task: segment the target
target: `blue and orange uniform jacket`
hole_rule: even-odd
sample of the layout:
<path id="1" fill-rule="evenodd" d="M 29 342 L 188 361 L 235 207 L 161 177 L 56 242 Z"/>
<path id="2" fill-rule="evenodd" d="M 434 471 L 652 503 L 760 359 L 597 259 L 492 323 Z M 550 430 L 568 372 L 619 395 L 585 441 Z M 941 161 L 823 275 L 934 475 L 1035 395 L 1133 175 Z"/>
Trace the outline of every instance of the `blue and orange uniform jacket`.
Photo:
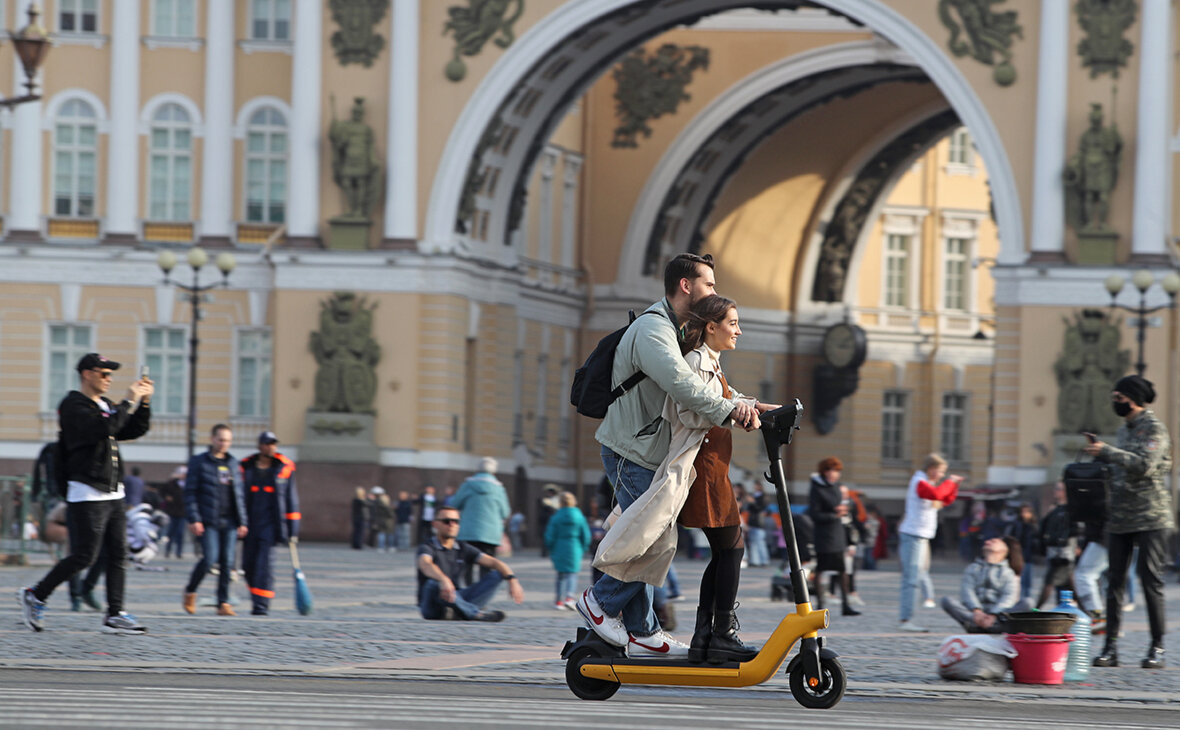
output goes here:
<path id="1" fill-rule="evenodd" d="M 246 512 L 249 516 L 252 534 L 263 534 L 266 526 L 272 525 L 275 544 L 285 544 L 290 537 L 298 537 L 301 516 L 295 478 L 296 465 L 290 458 L 276 452 L 268 468 L 263 469 L 258 466 L 259 454 L 254 454 L 241 461 L 241 467 L 245 489 Z"/>

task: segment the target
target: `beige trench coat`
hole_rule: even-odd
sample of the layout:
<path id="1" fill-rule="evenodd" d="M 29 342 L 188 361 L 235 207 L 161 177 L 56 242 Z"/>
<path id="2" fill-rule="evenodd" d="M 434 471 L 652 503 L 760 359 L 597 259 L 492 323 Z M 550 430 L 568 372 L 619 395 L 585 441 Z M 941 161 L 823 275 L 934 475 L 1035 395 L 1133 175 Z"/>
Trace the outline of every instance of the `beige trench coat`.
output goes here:
<path id="1" fill-rule="evenodd" d="M 620 514 L 617 506 L 608 521 L 609 529 L 599 546 L 593 565 L 604 573 L 624 582 L 643 582 L 655 586 L 663 585 L 677 547 L 676 520 L 685 502 L 696 475 L 693 465 L 702 442 L 713 423 L 678 404 L 668 396 L 661 416 L 672 424 L 670 451 L 657 470 L 650 486 L 631 506 Z M 687 363 L 705 382 L 710 391 L 720 395 L 722 391 L 718 364 L 703 346 L 686 354 Z M 734 403 L 744 402 L 752 406 L 755 400 L 735 391 L 730 384 Z"/>

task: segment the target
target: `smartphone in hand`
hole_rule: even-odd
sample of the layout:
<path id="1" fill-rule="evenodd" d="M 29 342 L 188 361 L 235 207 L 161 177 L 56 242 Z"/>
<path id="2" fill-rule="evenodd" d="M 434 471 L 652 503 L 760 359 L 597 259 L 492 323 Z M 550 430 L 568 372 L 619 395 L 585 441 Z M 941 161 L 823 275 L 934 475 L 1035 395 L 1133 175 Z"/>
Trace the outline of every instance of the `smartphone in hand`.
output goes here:
<path id="1" fill-rule="evenodd" d="M 1095 443 L 1099 440 L 1095 433 L 1087 432 L 1083 432 L 1082 436 L 1085 436 L 1089 443 Z"/>
<path id="2" fill-rule="evenodd" d="M 140 371 L 139 375 L 141 381 L 149 378 L 149 366 L 144 365 L 140 367 Z"/>

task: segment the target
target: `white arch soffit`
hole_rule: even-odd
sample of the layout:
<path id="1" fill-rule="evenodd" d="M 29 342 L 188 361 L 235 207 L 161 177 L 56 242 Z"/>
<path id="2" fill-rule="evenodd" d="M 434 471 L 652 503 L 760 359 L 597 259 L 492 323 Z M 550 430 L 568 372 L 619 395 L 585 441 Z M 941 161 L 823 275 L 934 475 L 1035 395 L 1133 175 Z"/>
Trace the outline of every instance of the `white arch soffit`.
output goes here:
<path id="1" fill-rule="evenodd" d="M 726 90 L 690 121 L 668 148 L 648 178 L 633 210 L 625 237 L 614 284 L 609 286 L 621 292 L 652 291 L 657 297 L 663 282 L 643 275 L 642 271 L 650 237 L 659 216 L 661 205 L 683 169 L 706 142 L 741 110 L 758 99 L 796 80 L 834 69 L 889 62 L 900 65 L 913 65 L 912 59 L 898 49 L 876 40 L 843 43 L 814 49 L 788 57 L 748 75 Z"/>
<path id="2" fill-rule="evenodd" d="M 191 99 L 183 94 L 172 92 L 164 92 L 154 96 L 143 105 L 139 119 L 137 132 L 141 135 L 149 134 L 156 113 L 163 106 L 170 103 L 176 104 L 183 108 L 189 115 L 194 137 L 202 137 L 204 132 L 203 120 L 199 106 Z"/>
<path id="3" fill-rule="evenodd" d="M 41 123 L 41 128 L 47 131 L 52 130 L 55 121 L 61 107 L 70 100 L 79 99 L 89 104 L 94 110 L 96 115 L 95 120 L 97 128 L 100 133 L 107 133 L 109 129 L 109 119 L 106 107 L 101 98 L 88 90 L 80 88 L 69 88 L 61 91 L 54 95 L 44 106 Z"/>
<path id="4" fill-rule="evenodd" d="M 245 102 L 239 110 L 235 120 L 232 136 L 236 139 L 244 139 L 250 116 L 260 109 L 269 106 L 277 108 L 283 115 L 289 126 L 292 115 L 290 104 L 278 97 L 270 96 L 257 96 Z"/>
<path id="5" fill-rule="evenodd" d="M 636 0 L 571 0 L 540 20 L 505 51 L 466 103 L 448 138 L 434 178 L 427 214 L 424 243 L 429 250 L 451 250 L 455 245 L 454 223 L 470 160 L 483 133 L 503 101 L 509 96 L 519 80 L 573 29 L 580 28 L 622 8 L 636 4 Z M 999 264 L 1021 264 L 1026 258 L 1021 206 L 1009 157 L 986 108 L 946 53 L 909 20 L 878 0 L 812 0 L 816 4 L 849 16 L 906 52 L 940 90 L 972 134 L 990 176 L 1001 242 Z"/>
<path id="6" fill-rule="evenodd" d="M 929 150 L 928 146 L 912 155 L 909 165 L 898 166 L 875 200 L 853 246 L 842 300 L 838 302 L 815 302 L 810 299 L 824 236 L 820 229 L 831 220 L 837 206 L 856 179 L 859 172 L 880 152 L 898 137 L 917 125 L 951 108 L 945 100 L 934 100 L 913 110 L 880 131 L 849 160 L 834 179 L 840 181 L 821 204 L 821 214 L 815 218 L 816 224 L 809 236 L 802 261 L 802 275 L 799 279 L 793 309 L 800 314 L 806 311 L 833 311 L 834 315 L 842 319 L 845 305 L 857 306 L 856 282 L 866 254 L 866 241 L 897 183 L 913 163 L 913 159 L 919 158 Z"/>

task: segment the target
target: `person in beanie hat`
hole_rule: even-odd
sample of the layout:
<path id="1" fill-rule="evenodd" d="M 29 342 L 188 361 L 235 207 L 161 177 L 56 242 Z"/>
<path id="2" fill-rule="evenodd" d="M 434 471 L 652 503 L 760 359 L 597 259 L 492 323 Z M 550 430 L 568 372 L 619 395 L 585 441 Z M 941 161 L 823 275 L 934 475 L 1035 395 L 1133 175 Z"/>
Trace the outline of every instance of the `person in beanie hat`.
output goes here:
<path id="1" fill-rule="evenodd" d="M 1092 662 L 1099 667 L 1119 666 L 1117 650 L 1126 580 L 1135 546 L 1139 549 L 1138 572 L 1143 588 L 1151 634 L 1151 644 L 1141 666 L 1145 668 L 1161 668 L 1165 666 L 1163 643 L 1165 624 L 1162 571 L 1167 555 L 1170 533 L 1175 527 L 1170 491 L 1163 482 L 1172 465 L 1170 436 L 1162 422 L 1146 406 L 1154 401 L 1156 396 L 1153 384 L 1140 375 L 1128 375 L 1117 381 L 1112 392 L 1112 409 L 1126 421 L 1117 431 L 1117 446 L 1104 443 L 1093 434 L 1086 434 L 1091 442 L 1083 450 L 1097 460 L 1112 465 L 1107 527 L 1109 560 L 1106 643 L 1102 653 Z"/>

